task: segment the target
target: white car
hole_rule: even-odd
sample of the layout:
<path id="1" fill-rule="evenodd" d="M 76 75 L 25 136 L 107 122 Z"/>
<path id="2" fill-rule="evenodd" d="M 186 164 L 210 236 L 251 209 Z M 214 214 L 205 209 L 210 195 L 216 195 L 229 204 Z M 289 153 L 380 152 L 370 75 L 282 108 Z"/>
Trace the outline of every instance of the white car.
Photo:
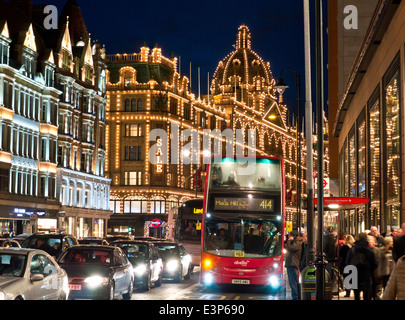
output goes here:
<path id="1" fill-rule="evenodd" d="M 49 254 L 42 250 L 17 248 L 0 248 L 0 300 L 67 300 L 69 293 L 67 273 L 61 268 Z"/>

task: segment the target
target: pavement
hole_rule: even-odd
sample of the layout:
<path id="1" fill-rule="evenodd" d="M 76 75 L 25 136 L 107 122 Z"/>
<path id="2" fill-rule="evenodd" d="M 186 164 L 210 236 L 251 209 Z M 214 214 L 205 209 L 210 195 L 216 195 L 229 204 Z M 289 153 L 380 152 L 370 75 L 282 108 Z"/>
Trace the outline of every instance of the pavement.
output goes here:
<path id="1" fill-rule="evenodd" d="M 350 293 L 350 297 L 345 297 L 346 293 L 346 291 L 343 291 L 338 294 L 340 295 L 334 295 L 332 296 L 332 300 L 343 301 L 348 301 L 353 300 L 354 302 L 354 293 L 352 290 Z"/>

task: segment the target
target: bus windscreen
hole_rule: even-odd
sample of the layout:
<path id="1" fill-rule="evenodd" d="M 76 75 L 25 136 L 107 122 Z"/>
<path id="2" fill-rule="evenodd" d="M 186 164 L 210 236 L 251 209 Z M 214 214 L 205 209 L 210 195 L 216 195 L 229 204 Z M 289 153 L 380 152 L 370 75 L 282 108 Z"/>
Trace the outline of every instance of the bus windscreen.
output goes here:
<path id="1" fill-rule="evenodd" d="M 245 219 L 237 218 L 232 218 L 231 214 L 228 216 L 220 215 L 222 216 L 211 217 L 206 220 L 206 233 L 204 239 L 204 248 L 206 252 L 216 256 L 240 258 L 267 258 L 280 255 L 282 247 L 282 223 L 281 219 L 270 219 L 260 220 L 255 217 L 245 217 Z"/>
<path id="2" fill-rule="evenodd" d="M 222 160 L 213 163 L 210 172 L 210 188 L 215 189 L 226 189 L 237 188 L 251 190 L 281 191 L 281 179 L 282 181 L 280 165 L 281 165 L 279 160 L 257 158 L 254 162 L 239 161 L 234 158 L 223 158 Z M 246 168 L 250 166 L 248 171 Z"/>

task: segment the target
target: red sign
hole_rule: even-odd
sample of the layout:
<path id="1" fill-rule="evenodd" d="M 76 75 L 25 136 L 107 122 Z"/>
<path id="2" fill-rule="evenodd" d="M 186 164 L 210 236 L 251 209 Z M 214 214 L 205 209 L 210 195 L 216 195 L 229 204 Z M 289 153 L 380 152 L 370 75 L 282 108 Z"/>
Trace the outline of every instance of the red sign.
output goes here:
<path id="1" fill-rule="evenodd" d="M 159 226 L 163 223 L 158 219 L 153 219 L 151 223 L 152 227 L 156 228 L 161 227 Z"/>
<path id="2" fill-rule="evenodd" d="M 329 206 L 329 208 L 338 209 L 348 210 L 349 209 L 353 209 L 359 206 L 364 204 L 369 203 L 369 199 L 365 198 L 347 197 L 325 197 L 323 202 L 325 206 Z M 317 200 L 318 199 L 314 198 L 314 204 L 317 204 Z"/>

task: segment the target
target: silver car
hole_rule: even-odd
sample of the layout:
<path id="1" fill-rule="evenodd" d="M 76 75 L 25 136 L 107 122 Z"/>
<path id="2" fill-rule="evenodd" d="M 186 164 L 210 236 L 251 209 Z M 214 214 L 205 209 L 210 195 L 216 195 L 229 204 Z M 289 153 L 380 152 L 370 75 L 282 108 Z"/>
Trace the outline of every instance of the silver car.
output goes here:
<path id="1" fill-rule="evenodd" d="M 0 248 L 0 300 L 67 300 L 69 293 L 67 273 L 61 268 L 49 254 L 42 250 L 34 249 L 12 248 Z"/>

